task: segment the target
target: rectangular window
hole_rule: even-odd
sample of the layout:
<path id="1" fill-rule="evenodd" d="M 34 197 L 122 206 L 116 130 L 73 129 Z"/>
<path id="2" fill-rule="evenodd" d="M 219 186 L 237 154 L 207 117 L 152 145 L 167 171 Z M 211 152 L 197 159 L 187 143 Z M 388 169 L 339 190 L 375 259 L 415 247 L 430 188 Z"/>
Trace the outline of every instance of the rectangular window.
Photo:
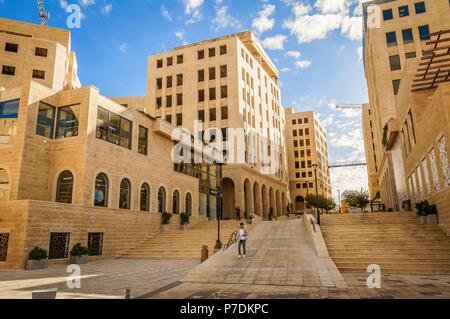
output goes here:
<path id="1" fill-rule="evenodd" d="M 393 13 L 392 9 L 386 9 L 388 10 L 383 10 L 383 17 L 384 21 L 391 20 L 393 19 Z"/>
<path id="2" fill-rule="evenodd" d="M 400 17 L 404 17 L 409 16 L 409 9 L 407 5 L 406 6 L 402 6 L 398 8 L 399 16 Z"/>
<path id="3" fill-rule="evenodd" d="M 171 115 L 167 115 L 166 114 L 165 119 L 168 123 L 172 123 L 172 116 Z"/>
<path id="4" fill-rule="evenodd" d="M 103 233 L 89 233 L 88 236 L 88 255 L 91 256 L 100 256 L 102 255 L 103 241 Z"/>
<path id="5" fill-rule="evenodd" d="M 215 48 L 209 48 L 208 53 L 209 51 L 209 57 L 215 57 Z"/>
<path id="6" fill-rule="evenodd" d="M 222 107 L 221 108 L 221 119 L 223 120 L 227 120 L 228 118 L 228 107 L 226 106 Z"/>
<path id="7" fill-rule="evenodd" d="M 182 86 L 183 84 L 183 74 L 178 74 L 177 77 L 177 86 Z"/>
<path id="8" fill-rule="evenodd" d="M 8 41 L 5 45 L 5 50 L 6 52 L 10 52 L 17 53 L 18 51 L 18 49 L 19 45 L 14 43 L 8 43 Z"/>
<path id="9" fill-rule="evenodd" d="M 223 65 L 221 66 L 220 67 L 220 77 L 222 78 L 226 78 L 227 76 L 227 65 Z"/>
<path id="10" fill-rule="evenodd" d="M 168 88 L 172 88 L 173 84 L 172 80 L 172 76 L 167 76 L 166 79 L 166 87 Z"/>
<path id="11" fill-rule="evenodd" d="M 181 94 L 177 94 L 176 96 L 177 102 L 177 106 L 182 106 L 183 104 L 183 94 L 179 93 Z"/>
<path id="12" fill-rule="evenodd" d="M 393 85 L 394 96 L 395 95 L 399 94 L 398 93 L 399 88 L 400 84 L 400 79 L 396 80 L 394 80 L 392 81 Z"/>
<path id="13" fill-rule="evenodd" d="M 14 76 L 15 74 L 15 70 L 17 69 L 13 66 L 11 66 L 3 65 L 2 68 L 2 74 L 5 75 L 10 75 Z"/>
<path id="14" fill-rule="evenodd" d="M 226 45 L 222 45 L 221 47 L 220 45 L 220 55 L 223 55 L 227 54 L 227 47 Z"/>
<path id="15" fill-rule="evenodd" d="M 204 70 L 198 70 L 198 82 L 204 82 L 205 74 Z"/>
<path id="16" fill-rule="evenodd" d="M 48 50 L 46 48 L 42 48 L 36 47 L 35 50 L 35 56 L 43 57 L 47 57 L 48 53 Z"/>
<path id="17" fill-rule="evenodd" d="M 171 108 L 172 106 L 172 95 L 167 95 L 166 98 L 166 108 Z"/>
<path id="18" fill-rule="evenodd" d="M 182 126 L 183 124 L 183 117 L 181 113 L 177 113 L 176 116 L 176 126 Z"/>
<path id="19" fill-rule="evenodd" d="M 403 42 L 406 43 L 412 43 L 414 41 L 413 36 L 413 34 L 412 29 L 404 29 L 403 31 L 402 29 Z"/>
<path id="20" fill-rule="evenodd" d="M 199 50 L 197 53 L 198 60 L 200 60 L 204 59 L 205 55 L 205 51 L 203 50 Z"/>
<path id="21" fill-rule="evenodd" d="M 177 64 L 182 64 L 184 61 L 183 55 L 178 55 L 177 58 Z"/>
<path id="22" fill-rule="evenodd" d="M 138 153 L 144 155 L 148 155 L 148 144 L 149 132 L 147 128 L 140 126 L 139 127 L 138 146 Z"/>
<path id="23" fill-rule="evenodd" d="M 162 78 L 157 78 L 156 82 L 156 86 L 157 90 L 161 90 L 163 85 L 163 81 Z"/>
<path id="24" fill-rule="evenodd" d="M 209 121 L 216 121 L 216 109 L 214 108 L 210 109 L 209 110 Z"/>
<path id="25" fill-rule="evenodd" d="M 36 134 L 53 140 L 54 121 L 55 115 L 55 107 L 45 103 L 41 102 L 40 101 L 37 121 Z"/>
<path id="26" fill-rule="evenodd" d="M 209 100 L 216 100 L 216 88 L 210 88 L 209 91 Z"/>
<path id="27" fill-rule="evenodd" d="M 157 97 L 156 100 L 156 105 L 157 109 L 160 109 L 162 106 L 162 99 L 161 97 Z"/>
<path id="28" fill-rule="evenodd" d="M 49 259 L 63 259 L 68 258 L 69 251 L 70 233 L 51 233 L 50 236 L 49 249 L 48 251 Z"/>
<path id="29" fill-rule="evenodd" d="M 396 32 L 394 31 L 392 32 L 390 32 L 386 33 L 386 37 L 387 45 L 390 46 L 396 46 L 397 44 Z"/>
<path id="30" fill-rule="evenodd" d="M 405 53 L 406 60 L 407 59 L 415 58 L 416 56 L 416 52 L 407 52 L 409 53 Z"/>
<path id="31" fill-rule="evenodd" d="M 309 128 L 306 128 L 305 131 L 305 135 L 309 135 L 310 133 L 310 132 Z"/>
<path id="32" fill-rule="evenodd" d="M 227 98 L 228 97 L 228 93 L 227 86 L 221 86 L 221 99 Z"/>
<path id="33" fill-rule="evenodd" d="M 429 40 L 430 38 L 430 33 L 429 26 L 427 25 L 423 25 L 425 26 L 421 26 L 417 29 L 419 29 L 420 40 L 422 41 Z"/>
<path id="34" fill-rule="evenodd" d="M 163 61 L 164 60 L 160 59 L 158 60 L 157 61 L 157 68 L 162 68 L 163 66 Z"/>
<path id="35" fill-rule="evenodd" d="M 415 3 L 415 10 L 416 14 L 421 14 L 426 12 L 426 9 L 425 2 L 417 2 L 419 3 Z"/>
<path id="36" fill-rule="evenodd" d="M 199 90 L 198 93 L 198 102 L 204 102 L 205 100 L 205 91 L 203 90 Z"/>
<path id="37" fill-rule="evenodd" d="M 103 108 L 99 106 L 98 108 L 97 121 L 97 129 L 96 136 L 97 138 L 122 147 L 129 149 L 131 149 L 132 122 Z"/>
<path id="38" fill-rule="evenodd" d="M 399 55 L 394 55 L 396 56 L 391 56 L 389 57 L 390 67 L 391 71 L 397 70 L 401 70 L 400 59 Z"/>
<path id="39" fill-rule="evenodd" d="M 167 64 L 167 66 L 172 66 L 173 64 L 173 57 L 168 57 L 166 62 Z"/>
<path id="40" fill-rule="evenodd" d="M 198 113 L 198 120 L 202 122 L 204 122 L 205 118 L 205 114 L 204 110 L 199 110 Z"/>
<path id="41" fill-rule="evenodd" d="M 211 68 L 209 68 L 209 80 L 215 80 L 216 78 L 216 74 L 215 70 L 216 71 L 215 67 Z"/>
<path id="42" fill-rule="evenodd" d="M 41 70 L 35 70 L 34 68 L 32 75 L 33 78 L 38 79 L 45 79 L 45 71 Z"/>
<path id="43" fill-rule="evenodd" d="M 7 260 L 7 255 L 9 243 L 9 239 L 10 235 L 9 233 L 0 233 L 0 262 L 6 262 Z"/>
<path id="44" fill-rule="evenodd" d="M 80 105 L 74 105 L 58 108 L 58 112 L 56 132 L 56 139 L 68 138 L 78 136 L 79 127 L 80 109 Z"/>
<path id="45" fill-rule="evenodd" d="M 20 100 L 16 98 L 16 100 L 7 101 L 3 102 L 0 102 L 0 119 L 5 118 L 18 118 Z"/>

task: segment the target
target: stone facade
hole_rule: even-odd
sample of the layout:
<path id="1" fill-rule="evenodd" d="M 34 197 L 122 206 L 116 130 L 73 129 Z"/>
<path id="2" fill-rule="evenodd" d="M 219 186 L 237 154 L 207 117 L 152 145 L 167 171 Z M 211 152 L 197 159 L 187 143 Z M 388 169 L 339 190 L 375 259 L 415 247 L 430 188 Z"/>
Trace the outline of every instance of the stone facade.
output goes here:
<path id="1" fill-rule="evenodd" d="M 305 199 L 309 193 L 314 194 L 316 188 L 313 164 L 318 164 L 317 173 L 318 193 L 328 198 L 332 198 L 332 193 L 329 169 L 328 147 L 326 130 L 314 112 L 302 112 L 294 113 L 291 107 L 286 110 L 286 138 L 289 168 L 289 185 L 292 203 L 294 203 L 295 210 L 306 210 Z"/>
<path id="2" fill-rule="evenodd" d="M 425 43 L 427 33 L 450 28 L 449 9 L 449 2 L 445 0 L 417 1 L 413 3 L 409 0 L 373 0 L 363 4 L 364 16 L 364 51 L 365 71 L 368 87 L 370 106 L 373 137 L 365 134 L 366 150 L 375 145 L 374 157 L 376 160 L 375 165 L 368 165 L 368 173 L 370 180 L 371 195 L 377 194 L 380 189 L 381 201 L 387 209 L 400 210 L 405 196 L 406 182 L 402 179 L 404 168 L 398 160 L 400 156 L 400 149 L 398 145 L 388 152 L 383 144 L 383 134 L 389 121 L 396 118 L 396 98 L 401 81 L 402 71 L 407 60 L 422 56 L 428 49 Z M 363 125 L 366 131 L 368 122 L 364 121 Z"/>

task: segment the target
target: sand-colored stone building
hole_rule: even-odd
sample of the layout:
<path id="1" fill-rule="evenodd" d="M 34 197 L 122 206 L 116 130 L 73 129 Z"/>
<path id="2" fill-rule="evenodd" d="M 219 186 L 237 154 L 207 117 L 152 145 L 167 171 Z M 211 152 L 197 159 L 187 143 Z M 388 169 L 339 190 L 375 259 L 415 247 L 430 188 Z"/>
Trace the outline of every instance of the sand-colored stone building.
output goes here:
<path id="1" fill-rule="evenodd" d="M 433 32 L 450 28 L 450 5 L 448 0 L 373 0 L 363 4 L 364 20 L 364 61 L 369 97 L 370 120 L 365 116 L 363 124 L 366 132 L 370 132 L 374 134 L 365 134 L 366 151 L 372 152 L 374 144 L 374 163 L 368 166 L 368 174 L 370 178 L 371 195 L 375 195 L 374 200 L 380 199 L 386 210 L 401 210 L 403 202 L 407 201 L 409 197 L 401 146 L 399 142 L 386 149 L 386 135 L 390 121 L 397 118 L 398 106 L 396 100 L 401 84 L 402 72 L 408 60 L 430 54 L 429 49 L 426 44 Z M 366 127 L 370 122 L 373 127 Z"/>
<path id="2" fill-rule="evenodd" d="M 292 202 L 296 211 L 305 209 L 305 198 L 309 193 L 316 194 L 316 185 L 313 165 L 318 165 L 316 172 L 317 172 L 318 193 L 328 198 L 332 198 L 332 194 L 329 170 L 328 146 L 326 131 L 315 112 L 293 112 L 291 107 L 286 110 L 286 140 L 289 168 L 289 186 Z"/>

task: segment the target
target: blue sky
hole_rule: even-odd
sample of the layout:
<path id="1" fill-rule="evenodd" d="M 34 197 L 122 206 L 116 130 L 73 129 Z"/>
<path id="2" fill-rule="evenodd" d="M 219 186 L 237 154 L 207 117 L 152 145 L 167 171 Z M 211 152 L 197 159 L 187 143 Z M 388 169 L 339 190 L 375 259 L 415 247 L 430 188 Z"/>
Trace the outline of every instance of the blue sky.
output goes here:
<path id="1" fill-rule="evenodd" d="M 282 102 L 284 107 L 294 106 L 295 111 L 316 110 L 328 129 L 331 162 L 354 161 L 364 160 L 364 150 L 360 127 L 361 113 L 353 110 L 341 111 L 334 108 L 335 103 L 365 103 L 368 99 L 361 54 L 361 21 L 360 0 L 136 0 L 45 0 L 46 8 L 52 15 L 48 25 L 67 29 L 66 20 L 69 15 L 64 8 L 73 3 L 79 4 L 83 13 L 80 29 L 72 29 L 72 49 L 77 53 L 80 77 L 83 85 L 95 85 L 107 96 L 121 96 L 144 95 L 146 88 L 146 65 L 148 56 L 177 46 L 244 30 L 253 30 L 281 72 Z M 0 0 L 0 16 L 33 23 L 39 23 L 36 2 L 28 0 Z M 332 180 L 335 193 L 339 189 L 367 187 L 366 168 L 332 170 Z"/>

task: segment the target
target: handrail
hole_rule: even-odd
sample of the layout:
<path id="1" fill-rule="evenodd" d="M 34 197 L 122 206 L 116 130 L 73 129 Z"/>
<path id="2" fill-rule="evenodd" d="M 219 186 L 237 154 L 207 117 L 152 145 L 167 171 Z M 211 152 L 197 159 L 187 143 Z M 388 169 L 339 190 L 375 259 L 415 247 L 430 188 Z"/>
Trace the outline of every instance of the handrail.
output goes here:
<path id="1" fill-rule="evenodd" d="M 236 243 L 238 239 L 238 229 L 240 228 L 236 228 L 230 235 L 227 244 L 225 244 L 223 250 L 226 251 L 230 247 Z"/>

